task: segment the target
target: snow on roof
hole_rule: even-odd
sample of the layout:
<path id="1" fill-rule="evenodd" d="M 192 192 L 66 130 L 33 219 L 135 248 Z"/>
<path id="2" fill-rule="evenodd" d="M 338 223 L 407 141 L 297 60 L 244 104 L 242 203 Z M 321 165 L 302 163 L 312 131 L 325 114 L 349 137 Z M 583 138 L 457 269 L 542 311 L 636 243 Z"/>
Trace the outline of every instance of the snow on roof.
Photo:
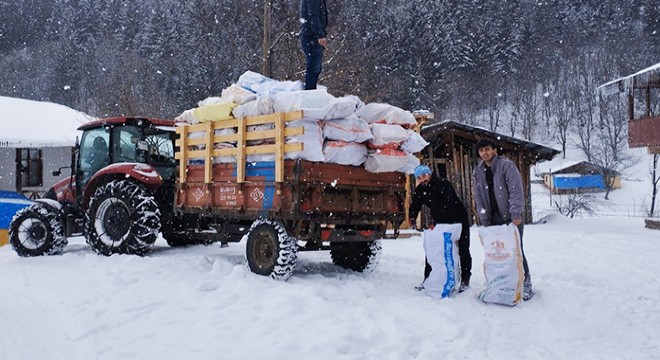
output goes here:
<path id="1" fill-rule="evenodd" d="M 611 95 L 616 93 L 625 91 L 635 85 L 641 85 L 660 81 L 660 63 L 657 64 L 637 72 L 637 73 L 616 79 L 602 85 L 596 89 L 604 95 Z"/>
<path id="2" fill-rule="evenodd" d="M 554 159 L 550 161 L 546 161 L 535 164 L 535 171 L 538 175 L 545 174 L 553 173 L 567 168 L 575 165 L 583 161 L 570 160 L 559 157 Z"/>
<path id="3" fill-rule="evenodd" d="M 0 134 L 0 147 L 10 148 L 25 147 L 41 147 L 74 146 L 76 137 L 83 133 L 76 129 L 82 124 L 93 119 L 91 116 L 65 106 L 53 103 L 36 101 L 0 96 L 0 123 L 2 123 L 2 130 Z"/>

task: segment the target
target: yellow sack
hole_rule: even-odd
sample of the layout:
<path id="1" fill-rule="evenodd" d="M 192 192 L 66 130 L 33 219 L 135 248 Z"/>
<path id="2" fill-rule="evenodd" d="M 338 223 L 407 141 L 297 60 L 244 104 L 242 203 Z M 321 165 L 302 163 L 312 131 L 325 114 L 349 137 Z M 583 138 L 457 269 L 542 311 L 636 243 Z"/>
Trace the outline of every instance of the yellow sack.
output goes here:
<path id="1" fill-rule="evenodd" d="M 232 115 L 232 110 L 238 105 L 233 102 L 224 102 L 222 103 L 218 103 L 205 105 L 200 107 L 193 110 L 193 116 L 198 122 L 202 122 L 217 121 L 235 119 Z"/>

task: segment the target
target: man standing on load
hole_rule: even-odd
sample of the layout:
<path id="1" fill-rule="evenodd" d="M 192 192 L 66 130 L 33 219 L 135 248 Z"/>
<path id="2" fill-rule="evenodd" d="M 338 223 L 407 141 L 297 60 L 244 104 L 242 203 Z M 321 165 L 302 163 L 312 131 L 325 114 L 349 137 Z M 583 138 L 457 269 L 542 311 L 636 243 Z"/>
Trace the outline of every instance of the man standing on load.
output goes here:
<path id="1" fill-rule="evenodd" d="M 305 90 L 311 90 L 316 89 L 319 76 L 322 69 L 323 52 L 327 47 L 327 35 L 326 31 L 327 23 L 327 8 L 325 0 L 301 0 L 300 7 L 300 17 L 301 27 L 300 36 L 302 49 L 305 54 L 306 62 Z"/>
<path id="2" fill-rule="evenodd" d="M 499 157 L 494 142 L 489 139 L 482 139 L 476 143 L 478 154 L 482 160 L 475 168 L 473 174 L 474 194 L 477 214 L 483 226 L 501 225 L 512 223 L 517 226 L 519 232 L 524 271 L 523 300 L 528 300 L 534 295 L 527 261 L 523 248 L 523 231 L 524 227 L 522 217 L 524 205 L 524 194 L 521 174 L 513 162 L 505 158 Z"/>

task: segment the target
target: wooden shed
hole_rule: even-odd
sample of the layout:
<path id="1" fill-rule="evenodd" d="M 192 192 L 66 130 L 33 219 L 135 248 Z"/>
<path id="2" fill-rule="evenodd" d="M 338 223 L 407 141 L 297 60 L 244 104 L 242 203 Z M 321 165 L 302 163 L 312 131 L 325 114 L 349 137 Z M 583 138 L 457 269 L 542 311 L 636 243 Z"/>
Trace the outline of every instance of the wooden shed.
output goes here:
<path id="1" fill-rule="evenodd" d="M 557 150 L 538 144 L 493 132 L 480 127 L 476 127 L 452 121 L 445 121 L 422 127 L 421 134 L 431 144 L 425 149 L 423 162 L 430 165 L 435 173 L 445 177 L 451 181 L 457 192 L 468 208 L 473 219 L 476 220 L 474 198 L 472 192 L 472 173 L 474 168 L 480 161 L 477 153 L 476 144 L 479 140 L 486 138 L 491 139 L 496 145 L 499 154 L 513 161 L 517 166 L 521 173 L 527 201 L 523 219 L 525 223 L 531 223 L 532 219 L 530 181 L 530 167 L 540 161 L 550 160 L 561 152 Z"/>

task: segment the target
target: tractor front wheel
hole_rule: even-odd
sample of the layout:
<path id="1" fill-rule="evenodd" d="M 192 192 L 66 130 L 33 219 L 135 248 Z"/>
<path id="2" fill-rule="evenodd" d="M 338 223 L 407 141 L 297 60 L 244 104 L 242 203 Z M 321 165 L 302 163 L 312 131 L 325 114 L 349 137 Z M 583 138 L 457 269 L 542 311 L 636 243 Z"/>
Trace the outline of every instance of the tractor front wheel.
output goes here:
<path id="1" fill-rule="evenodd" d="M 63 229 L 60 215 L 56 210 L 38 203 L 29 206 L 16 213 L 11 222 L 9 228 L 9 241 L 13 249 L 19 256 L 26 257 L 49 255 L 60 253 L 68 242 Z"/>

